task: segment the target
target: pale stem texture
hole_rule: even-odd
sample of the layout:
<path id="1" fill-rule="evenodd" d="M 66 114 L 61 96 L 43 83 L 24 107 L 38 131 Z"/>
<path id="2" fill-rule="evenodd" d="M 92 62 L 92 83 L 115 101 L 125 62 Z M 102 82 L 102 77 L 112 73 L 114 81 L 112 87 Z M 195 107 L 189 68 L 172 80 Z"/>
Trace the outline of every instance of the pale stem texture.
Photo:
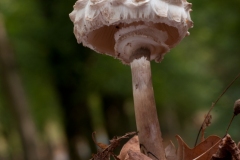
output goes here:
<path id="1" fill-rule="evenodd" d="M 132 77 L 133 87 L 134 105 L 136 121 L 139 139 L 140 146 L 141 152 L 147 155 L 154 160 L 166 160 L 163 146 L 162 141 L 161 133 L 157 113 L 153 90 L 151 76 L 151 68 L 149 58 L 145 57 L 147 55 L 141 52 L 149 51 L 145 49 L 141 50 L 141 49 L 137 51 L 143 57 L 135 56 L 138 57 L 131 62 Z"/>

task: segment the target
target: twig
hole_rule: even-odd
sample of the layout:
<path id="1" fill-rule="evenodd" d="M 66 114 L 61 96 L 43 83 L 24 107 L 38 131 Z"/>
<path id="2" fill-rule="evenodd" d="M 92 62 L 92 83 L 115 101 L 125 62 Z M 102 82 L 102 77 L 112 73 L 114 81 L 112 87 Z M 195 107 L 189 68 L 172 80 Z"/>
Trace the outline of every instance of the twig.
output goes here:
<path id="1" fill-rule="evenodd" d="M 217 99 L 213 104 L 212 102 L 212 105 L 209 110 L 203 122 L 199 131 L 198 132 L 197 138 L 196 139 L 194 147 L 195 145 L 196 147 L 198 140 L 199 136 L 202 129 L 205 121 L 206 121 L 206 117 L 207 118 L 214 107 L 220 99 L 231 86 L 240 76 L 240 72 L 234 79 L 232 82 L 231 80 L 231 82 L 225 89 Z"/>
<path id="2" fill-rule="evenodd" d="M 192 160 L 196 160 L 200 158 L 208 152 L 214 147 L 221 142 L 222 139 L 221 139 L 217 142 L 211 147 L 206 151 L 197 157 Z"/>
<path id="3" fill-rule="evenodd" d="M 230 152 L 231 154 L 235 159 L 236 160 L 240 160 L 240 153 L 239 148 L 231 138 L 229 134 L 228 135 L 228 131 L 232 123 L 232 122 L 236 115 L 238 115 L 240 110 L 240 100 L 237 100 L 234 105 L 234 113 L 227 128 L 226 132 L 222 139 L 221 139 L 206 151 L 194 159 L 192 160 L 197 160 L 209 151 L 219 143 L 220 143 L 218 152 L 214 156 L 214 158 L 218 158 L 218 157 L 226 154 L 225 151 L 225 150 Z M 222 141 L 221 143 L 219 142 Z"/>
<path id="4" fill-rule="evenodd" d="M 103 150 L 99 151 L 96 155 L 95 153 L 90 160 L 107 160 L 112 156 L 117 160 L 119 160 L 116 155 L 115 156 L 113 152 L 114 150 L 119 144 L 119 143 L 121 140 L 129 138 L 137 134 L 139 132 L 131 132 L 127 133 L 124 135 L 120 137 L 114 137 L 111 141 L 110 139 L 110 144 L 108 145 L 104 145 L 104 147 L 99 146 L 99 144 L 100 143 L 97 143 L 94 136 L 95 134 L 95 133 L 94 131 L 92 135 L 93 137 L 93 141 L 94 141 L 96 145 L 97 145 Z"/>

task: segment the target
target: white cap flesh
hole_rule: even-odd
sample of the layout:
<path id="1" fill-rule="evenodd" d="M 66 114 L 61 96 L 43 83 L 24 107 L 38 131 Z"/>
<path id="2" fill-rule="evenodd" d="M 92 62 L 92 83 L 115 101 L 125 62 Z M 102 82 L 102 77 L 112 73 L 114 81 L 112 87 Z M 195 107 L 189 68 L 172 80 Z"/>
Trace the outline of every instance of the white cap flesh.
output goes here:
<path id="1" fill-rule="evenodd" d="M 148 48 L 151 52 L 150 60 L 154 60 L 159 63 L 162 59 L 164 54 L 168 52 L 173 47 L 179 43 L 188 34 L 188 29 L 193 26 L 189 13 L 191 10 L 191 4 L 184 0 L 79 0 L 75 3 L 73 12 L 70 13 L 70 17 L 74 24 L 74 33 L 78 42 L 100 53 L 103 53 L 118 58 L 125 64 L 129 64 L 131 61 L 130 57 L 135 48 L 139 47 Z"/>

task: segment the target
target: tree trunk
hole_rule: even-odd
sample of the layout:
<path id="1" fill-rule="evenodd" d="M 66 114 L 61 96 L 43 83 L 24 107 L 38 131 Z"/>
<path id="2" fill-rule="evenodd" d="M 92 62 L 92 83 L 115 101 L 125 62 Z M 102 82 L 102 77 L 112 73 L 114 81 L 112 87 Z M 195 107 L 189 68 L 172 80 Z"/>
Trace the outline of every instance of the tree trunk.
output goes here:
<path id="1" fill-rule="evenodd" d="M 85 85 L 82 81 L 84 74 L 83 70 L 76 70 L 76 64 L 82 62 L 82 58 L 78 59 L 79 55 L 78 51 L 73 54 L 64 54 L 56 48 L 51 48 L 51 51 L 49 55 L 50 63 L 53 70 L 54 83 L 57 90 L 58 96 L 59 96 L 63 113 L 64 123 L 64 128 L 66 136 L 68 143 L 69 156 L 71 160 L 80 160 L 84 159 L 81 155 L 79 148 L 78 149 L 79 142 L 82 138 L 86 139 L 90 146 L 91 151 L 95 150 L 96 147 L 92 140 L 92 132 L 94 131 L 91 124 L 91 118 L 89 110 L 87 103 L 87 92 L 84 86 Z M 89 159 L 91 156 L 89 153 Z"/>
<path id="2" fill-rule="evenodd" d="M 16 65 L 13 52 L 8 41 L 6 33 L 4 26 L 3 21 L 0 16 L 0 63 L 1 79 L 5 95 L 8 104 L 11 109 L 14 118 L 19 132 L 23 147 L 24 155 L 26 160 L 40 160 L 38 152 L 36 132 L 35 126 L 28 107 L 27 100 L 21 81 Z"/>
<path id="3" fill-rule="evenodd" d="M 105 120 L 106 127 L 109 135 L 108 134 L 109 138 L 126 133 L 130 131 L 129 120 L 128 122 L 128 117 L 125 110 L 124 109 L 124 101 L 126 98 L 120 95 L 111 95 L 107 94 L 103 96 L 103 112 Z"/>

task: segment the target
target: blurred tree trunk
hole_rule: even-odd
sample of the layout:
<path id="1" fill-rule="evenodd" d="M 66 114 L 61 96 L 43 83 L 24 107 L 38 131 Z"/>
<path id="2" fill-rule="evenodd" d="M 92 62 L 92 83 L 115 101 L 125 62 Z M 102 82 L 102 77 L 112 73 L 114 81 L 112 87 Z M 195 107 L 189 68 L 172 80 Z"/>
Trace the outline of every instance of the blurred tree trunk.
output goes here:
<path id="1" fill-rule="evenodd" d="M 102 99 L 103 99 L 103 111 L 105 119 L 106 125 L 107 130 L 110 138 L 117 136 L 123 135 L 128 132 L 130 132 L 129 119 L 125 110 L 124 109 L 124 103 L 126 99 L 126 98 L 119 95 L 111 95 L 107 94 L 109 95 L 104 95 Z"/>
<path id="2" fill-rule="evenodd" d="M 91 137 L 93 130 L 89 110 L 87 104 L 87 95 L 84 89 L 84 85 L 85 85 L 82 81 L 84 75 L 83 68 L 79 69 L 76 68 L 76 64 L 80 64 L 84 61 L 84 57 L 80 57 L 81 53 L 74 52 L 74 54 L 68 53 L 70 54 L 63 54 L 56 49 L 52 48 L 51 54 L 50 55 L 50 59 L 53 71 L 53 75 L 55 80 L 56 88 L 58 92 L 62 107 L 65 124 L 65 131 L 68 142 L 69 155 L 71 160 L 80 160 L 82 159 L 79 153 L 81 152 L 78 147 L 79 145 L 79 141 L 83 138 L 87 140 L 93 139 Z M 89 144 L 90 144 L 91 151 L 95 149 L 95 145 L 90 140 Z M 89 160 L 91 155 L 89 153 Z"/>
<path id="3" fill-rule="evenodd" d="M 81 139 L 90 140 L 86 143 L 89 143 L 91 151 L 95 149 L 95 145 L 91 140 L 91 136 L 93 131 L 89 111 L 87 104 L 86 83 L 83 82 L 85 74 L 86 74 L 84 68 L 86 65 L 85 61 L 88 57 L 88 55 L 80 52 L 86 52 L 86 49 L 77 43 L 75 38 L 73 34 L 73 27 L 68 15 L 72 7 L 76 0 L 64 1 L 65 0 L 57 1 L 41 0 L 37 0 L 42 7 L 42 11 L 45 18 L 48 23 L 49 35 L 46 35 L 46 42 L 48 42 L 49 58 L 49 65 L 51 66 L 53 79 L 60 101 L 63 114 L 65 131 L 67 142 L 69 154 L 69 159 L 74 160 L 81 160 L 80 152 L 79 147 Z M 91 154 L 87 153 L 90 159 Z"/>
<path id="4" fill-rule="evenodd" d="M 17 128 L 19 132 L 23 147 L 24 155 L 26 160 L 40 160 L 39 153 L 37 145 L 37 141 L 35 125 L 34 126 L 33 120 L 29 111 L 26 97 L 17 68 L 13 52 L 8 41 L 6 33 L 4 26 L 3 21 L 0 16 L 0 62 L 1 80 L 3 87 L 7 103 L 8 103 L 11 110 L 16 123 Z"/>

